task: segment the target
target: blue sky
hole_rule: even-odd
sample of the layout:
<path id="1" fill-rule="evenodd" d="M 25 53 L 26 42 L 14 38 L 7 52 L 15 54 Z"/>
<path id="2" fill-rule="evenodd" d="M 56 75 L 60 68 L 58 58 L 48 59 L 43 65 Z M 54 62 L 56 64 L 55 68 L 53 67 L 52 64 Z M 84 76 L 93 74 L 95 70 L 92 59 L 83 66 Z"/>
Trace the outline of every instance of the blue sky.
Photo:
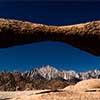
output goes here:
<path id="1" fill-rule="evenodd" d="M 0 49 L 0 70 L 18 70 L 22 71 L 29 70 L 36 67 L 43 65 L 52 65 L 57 68 L 62 70 L 64 69 L 69 70 L 84 71 L 96 69 L 100 69 L 100 58 L 83 51 L 81 51 L 78 49 L 66 44 L 58 42 L 53 42 L 47 41 L 49 42 L 44 42 L 29 44 L 30 45 L 17 46 L 4 49 Z M 35 1 L 10 1 L 3 0 L 5 1 L 0 1 L 0 17 L 6 18 L 10 18 L 14 19 L 31 21 L 37 23 L 41 23 L 51 25 L 67 25 L 72 24 L 81 23 L 94 20 L 99 20 L 100 18 L 100 2 L 88 2 L 90 1 L 84 2 L 77 2 L 73 1 L 69 2 L 61 1 L 40 1 L 38 0 L 37 2 Z"/>

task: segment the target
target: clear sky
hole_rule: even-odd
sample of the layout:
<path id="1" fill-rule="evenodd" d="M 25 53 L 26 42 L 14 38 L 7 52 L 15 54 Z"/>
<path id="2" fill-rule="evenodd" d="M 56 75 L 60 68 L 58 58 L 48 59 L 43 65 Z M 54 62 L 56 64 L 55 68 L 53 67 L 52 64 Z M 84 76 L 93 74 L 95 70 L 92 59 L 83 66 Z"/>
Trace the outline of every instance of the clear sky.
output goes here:
<path id="1" fill-rule="evenodd" d="M 81 51 L 78 49 L 66 44 L 57 42 L 53 42 L 47 41 L 49 42 L 44 42 L 29 44 L 30 45 L 17 46 L 4 49 L 0 49 L 0 70 L 19 70 L 23 71 L 32 69 L 33 68 L 38 67 L 42 65 L 52 65 L 57 68 L 60 69 L 73 70 L 80 71 L 84 71 L 96 69 L 100 69 L 100 58 L 83 51 Z M 71 1 L 72 2 L 58 1 L 41 1 L 34 1 L 22 0 L 24 1 L 19 0 L 19 1 L 1 0 L 0 3 L 0 17 L 5 18 L 10 18 L 14 19 L 31 21 L 37 23 L 39 23 L 51 25 L 66 25 L 80 23 L 96 20 L 100 20 L 100 2 L 88 2 L 90 1 L 83 2 L 79 1 L 81 2 Z"/>

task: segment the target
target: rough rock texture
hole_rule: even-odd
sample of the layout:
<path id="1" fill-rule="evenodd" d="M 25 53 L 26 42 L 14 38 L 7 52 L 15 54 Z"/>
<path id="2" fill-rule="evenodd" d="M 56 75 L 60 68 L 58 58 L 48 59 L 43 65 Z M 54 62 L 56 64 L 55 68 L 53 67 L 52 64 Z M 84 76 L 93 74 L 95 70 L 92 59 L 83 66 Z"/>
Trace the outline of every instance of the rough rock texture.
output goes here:
<path id="1" fill-rule="evenodd" d="M 1 72 L 0 75 L 0 90 L 3 91 L 14 91 L 15 89 L 15 80 L 13 76 L 10 72 Z"/>
<path id="2" fill-rule="evenodd" d="M 31 80 L 40 79 L 44 79 L 49 80 L 56 79 L 65 80 L 69 82 L 74 82 L 74 84 L 76 80 L 76 83 L 81 80 L 89 79 L 94 78 L 100 78 L 100 70 L 96 70 L 95 68 L 95 70 L 91 70 L 86 72 L 79 72 L 79 73 L 75 71 L 71 70 L 67 71 L 69 70 L 59 70 L 53 67 L 53 66 L 48 65 L 46 66 L 42 66 L 37 68 L 30 71 L 28 71 L 24 73 L 23 72 L 23 76 L 27 77 L 27 79 L 33 79 Z"/>
<path id="3" fill-rule="evenodd" d="M 38 89 L 36 90 L 45 89 L 53 89 L 51 90 L 57 89 L 61 89 L 69 85 L 70 84 L 72 84 L 72 83 L 70 83 L 66 81 L 61 78 L 56 78 L 53 76 L 54 74 L 55 75 L 53 71 L 56 68 L 50 67 L 52 68 L 48 68 L 48 65 L 47 67 L 43 67 L 35 69 L 26 73 L 27 72 L 23 73 L 25 72 L 22 73 L 17 71 L 11 72 L 5 72 L 7 71 L 0 72 L 0 91 L 20 91 L 27 90 L 31 90 Z M 48 72 L 51 70 L 51 73 L 53 73 L 53 75 L 52 74 L 49 74 L 49 78 L 50 77 L 52 76 L 52 78 L 53 79 L 48 79 L 48 77 L 44 77 L 45 75 L 44 69 L 46 71 L 48 69 L 47 73 Z M 40 73 L 41 70 L 42 76 Z M 73 85 L 74 83 L 75 85 L 74 81 L 73 81 Z"/>
<path id="4" fill-rule="evenodd" d="M 97 56 L 100 56 L 100 21 L 96 21 L 88 22 L 83 24 L 79 24 L 66 26 L 51 26 L 40 24 L 33 23 L 25 21 L 21 21 L 8 19 L 2 19 L 1 17 L 0 22 L 0 48 L 4 48 L 16 45 L 18 45 L 30 43 L 44 41 L 60 41 L 66 43 L 67 43 L 82 50 L 84 50 Z"/>
<path id="5" fill-rule="evenodd" d="M 51 90 L 57 89 L 61 89 L 69 85 L 70 84 L 64 81 L 59 79 L 60 80 L 50 80 L 42 79 L 28 80 L 23 78 L 23 75 L 22 77 L 20 72 L 19 71 L 20 75 L 19 77 L 18 73 L 16 76 L 14 71 L 14 73 L 8 72 L 4 72 L 0 73 L 0 91 L 19 91 L 30 90 L 34 90 L 34 89 L 38 90 L 45 89 L 53 89 Z"/>
<path id="6" fill-rule="evenodd" d="M 5 72 L 0 72 L 0 91 L 16 91 L 20 90 L 21 91 L 25 90 L 42 89 L 53 89 L 51 90 L 57 89 L 61 89 L 69 85 L 73 85 L 82 80 L 84 80 L 94 78 L 100 78 L 100 71 L 98 70 L 89 71 L 87 72 L 77 73 L 74 71 L 62 71 L 58 70 L 52 66 L 48 65 L 46 66 L 42 66 L 39 68 L 34 69 L 30 71 L 24 72 L 23 73 L 16 71 L 12 72 L 8 72 L 4 71 Z"/>
<path id="7" fill-rule="evenodd" d="M 5 72 L 7 71 L 0 72 L 0 91 L 16 91 L 21 90 L 19 91 L 27 90 L 31 90 L 38 89 L 36 90 L 45 89 L 52 89 L 52 90 L 56 89 L 60 89 L 65 88 L 67 86 L 68 86 L 70 87 L 67 87 L 68 89 L 71 88 L 69 85 L 73 85 L 81 81 L 81 80 L 94 79 L 100 79 L 100 71 L 98 70 L 94 70 L 86 72 L 78 73 L 74 71 L 70 70 L 72 71 L 64 71 L 64 70 L 62 71 L 55 68 L 52 66 L 48 65 L 46 66 L 42 66 L 38 68 L 25 72 L 21 73 L 23 72 L 13 71 L 15 72 Z"/>
<path id="8" fill-rule="evenodd" d="M 74 85 L 68 86 L 65 88 L 63 89 L 66 90 L 67 90 L 79 92 L 82 91 L 80 92 L 85 92 L 89 90 L 100 90 L 100 79 L 86 79 L 88 80 L 83 80 Z"/>
<path id="9" fill-rule="evenodd" d="M 78 76 L 80 75 L 74 71 L 64 71 L 58 70 L 52 66 L 48 65 L 46 66 L 42 66 L 38 68 L 34 69 L 30 71 L 25 72 L 23 75 L 28 79 L 32 80 L 39 79 L 54 80 L 59 80 L 66 81 L 70 83 L 73 82 L 71 83 L 76 83 L 81 80 L 79 79 L 81 78 L 78 78 L 82 76 Z"/>
<path id="10" fill-rule="evenodd" d="M 100 80 L 100 70 L 90 70 L 92 71 L 83 72 L 79 73 L 79 78 L 82 80 L 94 78 L 99 78 Z"/>
<path id="11" fill-rule="evenodd" d="M 85 91 L 89 89 L 93 89 L 100 88 L 100 79 L 87 79 L 89 80 L 84 80 L 77 83 L 77 84 L 73 87 L 79 91 Z"/>

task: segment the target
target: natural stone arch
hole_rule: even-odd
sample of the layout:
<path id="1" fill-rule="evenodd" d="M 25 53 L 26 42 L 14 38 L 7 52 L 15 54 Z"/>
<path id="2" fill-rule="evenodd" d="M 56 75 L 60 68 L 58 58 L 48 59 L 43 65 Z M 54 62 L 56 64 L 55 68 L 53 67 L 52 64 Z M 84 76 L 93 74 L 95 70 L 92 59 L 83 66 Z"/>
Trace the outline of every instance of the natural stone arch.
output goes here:
<path id="1" fill-rule="evenodd" d="M 7 19 L 0 18 L 0 48 L 6 48 L 12 46 L 18 45 L 31 43 L 43 41 L 49 41 L 47 40 L 54 41 L 58 41 L 62 42 L 67 43 L 82 50 L 86 51 L 93 54 L 97 56 L 100 56 L 100 21 L 94 21 L 81 24 L 72 25 L 66 26 L 50 26 L 41 24 L 31 23 L 33 22 L 22 21 Z"/>

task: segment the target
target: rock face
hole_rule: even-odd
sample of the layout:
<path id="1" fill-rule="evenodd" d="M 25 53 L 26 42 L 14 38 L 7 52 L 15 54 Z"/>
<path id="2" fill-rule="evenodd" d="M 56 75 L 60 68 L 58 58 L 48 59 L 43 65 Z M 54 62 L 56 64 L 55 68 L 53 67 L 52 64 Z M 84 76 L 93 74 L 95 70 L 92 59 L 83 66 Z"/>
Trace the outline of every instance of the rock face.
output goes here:
<path id="1" fill-rule="evenodd" d="M 40 24 L 33 23 L 25 21 L 21 21 L 8 19 L 2 19 L 1 17 L 0 22 L 0 48 L 5 48 L 16 45 L 19 45 L 31 43 L 43 41 L 59 41 L 70 44 L 71 45 L 80 49 L 88 52 L 93 54 L 97 56 L 100 56 L 100 21 L 96 21 L 88 22 L 83 24 L 79 24 L 66 26 L 51 26 Z"/>
<path id="2" fill-rule="evenodd" d="M 100 79 L 87 79 L 89 80 L 84 80 L 77 83 L 74 87 L 77 91 L 87 91 L 89 89 L 93 89 L 100 88 Z"/>
<path id="3" fill-rule="evenodd" d="M 93 71 L 83 72 L 79 73 L 79 78 L 83 80 L 87 79 L 96 78 L 100 78 L 100 70 L 91 70 Z"/>
<path id="4" fill-rule="evenodd" d="M 39 68 L 37 68 L 25 73 L 25 75 L 28 79 L 33 80 L 38 76 L 42 79 L 45 78 L 43 79 L 50 80 L 66 80 L 67 82 L 71 82 L 75 83 L 74 79 L 77 80 L 78 83 L 79 79 L 78 81 L 79 77 L 78 73 L 77 73 L 74 71 L 62 71 L 58 70 L 52 66 L 48 65 L 46 66 L 42 66 Z"/>
<path id="5" fill-rule="evenodd" d="M 81 81 L 74 85 L 68 86 L 63 89 L 63 90 L 67 91 L 66 90 L 68 91 L 69 89 L 69 91 L 78 92 L 92 92 L 100 90 L 100 79 L 89 79 Z"/>
<path id="6" fill-rule="evenodd" d="M 25 90 L 40 89 L 60 89 L 64 88 L 69 85 L 73 85 L 77 83 L 82 80 L 91 79 L 100 79 L 100 72 L 99 70 L 95 70 L 86 72 L 78 73 L 74 71 L 70 70 L 72 71 L 64 71 L 64 70 L 62 71 L 55 68 L 52 66 L 48 65 L 46 66 L 42 66 L 38 68 L 34 69 L 30 71 L 24 72 L 23 73 L 21 72 L 16 71 L 12 72 L 8 72 L 4 71 L 5 72 L 0 72 L 0 91 L 15 91 L 19 90 L 21 91 Z M 68 88 L 70 88 L 69 86 Z"/>
<path id="7" fill-rule="evenodd" d="M 10 72 L 1 72 L 0 75 L 0 90 L 3 91 L 14 91 L 15 89 L 15 80 L 13 76 Z"/>
<path id="8" fill-rule="evenodd" d="M 34 69 L 30 71 L 24 72 L 22 73 L 17 71 L 13 72 L 9 72 L 3 71 L 5 72 L 0 72 L 0 91 L 19 91 L 17 90 L 21 91 L 25 90 L 40 89 L 60 89 L 65 87 L 69 85 L 70 84 L 75 84 L 74 80 L 73 82 L 69 82 L 69 81 L 63 79 L 63 76 L 60 76 L 61 71 L 60 73 L 60 71 L 56 69 L 51 66 L 47 65 L 49 66 L 43 66 L 39 68 Z"/>
<path id="9" fill-rule="evenodd" d="M 39 80 L 39 78 L 42 79 L 52 80 L 53 79 L 61 79 L 66 80 L 70 82 L 73 81 L 75 83 L 76 80 L 76 83 L 81 80 L 84 80 L 94 78 L 100 78 L 100 70 L 92 70 L 85 72 L 80 72 L 78 73 L 72 70 L 67 71 L 65 70 L 60 71 L 62 70 L 58 70 L 52 66 L 48 65 L 46 66 L 42 66 L 38 68 L 34 69 L 30 71 L 25 72 L 23 75 L 25 75 L 25 77 L 31 77 L 29 78 L 33 80 L 36 79 L 36 76 Z"/>

